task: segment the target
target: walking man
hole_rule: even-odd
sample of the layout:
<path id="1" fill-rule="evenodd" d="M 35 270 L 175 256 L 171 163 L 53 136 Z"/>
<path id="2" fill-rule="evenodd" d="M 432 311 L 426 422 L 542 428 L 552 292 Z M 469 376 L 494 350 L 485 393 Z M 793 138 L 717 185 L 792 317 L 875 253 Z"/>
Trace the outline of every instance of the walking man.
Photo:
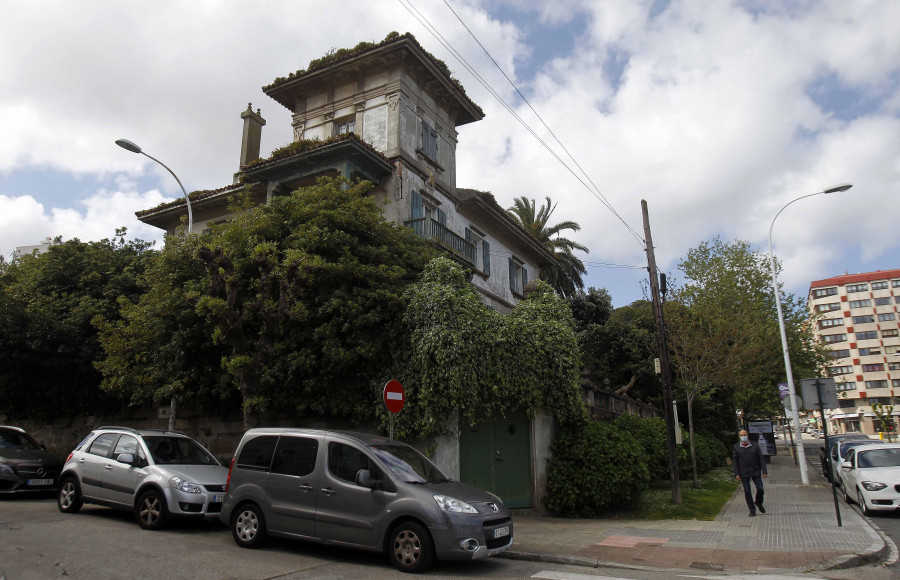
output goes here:
<path id="1" fill-rule="evenodd" d="M 750 511 L 749 516 L 755 518 L 757 507 L 764 515 L 766 511 L 763 505 L 764 495 L 763 478 L 767 478 L 767 472 L 765 460 L 759 445 L 749 440 L 748 432 L 742 429 L 739 433 L 740 441 L 733 446 L 733 467 L 735 476 L 743 485 L 746 502 Z M 751 478 L 756 488 L 755 502 L 751 492 L 750 484 Z"/>

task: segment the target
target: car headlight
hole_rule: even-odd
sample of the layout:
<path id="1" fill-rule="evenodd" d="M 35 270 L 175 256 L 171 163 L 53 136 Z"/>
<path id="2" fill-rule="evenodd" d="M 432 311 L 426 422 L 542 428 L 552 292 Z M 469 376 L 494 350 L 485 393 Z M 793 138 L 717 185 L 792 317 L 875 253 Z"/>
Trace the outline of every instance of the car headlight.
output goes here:
<path id="1" fill-rule="evenodd" d="M 861 484 L 867 491 L 879 491 L 886 488 L 887 484 L 882 483 L 878 482 L 866 481 L 862 481 Z"/>
<path id="2" fill-rule="evenodd" d="M 0 474 L 9 475 L 15 475 L 15 471 L 12 465 L 2 462 L 0 462 Z"/>
<path id="3" fill-rule="evenodd" d="M 170 477 L 169 483 L 172 488 L 189 493 L 194 493 L 198 494 L 203 492 L 202 488 L 197 484 L 177 476 Z"/>
<path id="4" fill-rule="evenodd" d="M 452 497 L 444 495 L 433 495 L 434 499 L 442 510 L 447 512 L 472 514 L 477 513 L 477 510 L 467 503 Z"/>

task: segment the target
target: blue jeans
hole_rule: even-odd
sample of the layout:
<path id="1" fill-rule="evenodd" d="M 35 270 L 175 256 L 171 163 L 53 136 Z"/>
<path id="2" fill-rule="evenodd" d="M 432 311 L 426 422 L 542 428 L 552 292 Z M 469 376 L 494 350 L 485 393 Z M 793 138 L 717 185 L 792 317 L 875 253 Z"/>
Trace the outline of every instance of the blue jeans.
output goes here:
<path id="1" fill-rule="evenodd" d="M 755 476 L 741 476 L 741 482 L 744 489 L 745 499 L 748 507 L 751 513 L 756 513 L 756 505 L 762 505 L 764 496 L 763 481 L 761 475 Z M 751 478 L 756 488 L 756 499 L 755 504 L 751 489 L 750 482 Z"/>

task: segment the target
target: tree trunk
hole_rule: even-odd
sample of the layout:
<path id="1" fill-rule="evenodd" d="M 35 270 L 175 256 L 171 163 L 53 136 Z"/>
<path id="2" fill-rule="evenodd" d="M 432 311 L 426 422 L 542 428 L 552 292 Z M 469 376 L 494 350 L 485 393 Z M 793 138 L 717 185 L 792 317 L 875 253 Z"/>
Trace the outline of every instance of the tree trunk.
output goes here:
<path id="1" fill-rule="evenodd" d="M 689 426 L 689 437 L 690 447 L 691 463 L 693 479 L 693 487 L 696 489 L 700 487 L 698 477 L 696 457 L 695 451 L 694 430 L 692 412 L 692 407 L 693 397 L 688 397 L 687 400 L 688 420 Z"/>
<path id="2" fill-rule="evenodd" d="M 169 424 L 168 428 L 170 432 L 175 430 L 176 408 L 177 407 L 176 402 L 176 398 L 174 395 L 171 397 L 170 404 Z"/>

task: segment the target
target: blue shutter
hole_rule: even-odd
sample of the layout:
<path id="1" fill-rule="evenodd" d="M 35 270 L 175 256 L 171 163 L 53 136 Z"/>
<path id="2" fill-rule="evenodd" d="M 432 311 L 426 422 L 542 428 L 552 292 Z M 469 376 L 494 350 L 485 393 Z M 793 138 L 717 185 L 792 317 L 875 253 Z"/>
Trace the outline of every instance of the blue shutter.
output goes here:
<path id="1" fill-rule="evenodd" d="M 516 285 L 515 266 L 514 262 L 512 258 L 508 258 L 508 266 L 509 270 L 508 274 L 509 280 L 509 284 L 511 291 L 516 291 Z"/>
<path id="2" fill-rule="evenodd" d="M 523 293 L 528 283 L 528 273 L 523 263 L 522 270 L 522 281 L 523 283 L 522 288 Z"/>
<path id="3" fill-rule="evenodd" d="M 472 232 L 469 228 L 465 228 L 464 230 L 465 236 L 466 241 L 472 243 L 473 241 L 473 236 Z"/>
<path id="4" fill-rule="evenodd" d="M 411 219 L 418 219 L 424 217 L 424 207 L 422 195 L 418 191 L 413 191 L 411 198 Z"/>
<path id="5" fill-rule="evenodd" d="M 437 221 L 446 227 L 447 223 L 447 219 L 446 212 L 439 208 L 437 210 Z"/>
<path id="6" fill-rule="evenodd" d="M 490 276 L 490 265 L 491 267 L 490 258 L 490 245 L 488 241 L 484 239 L 483 244 L 483 267 L 482 269 L 486 276 Z"/>

